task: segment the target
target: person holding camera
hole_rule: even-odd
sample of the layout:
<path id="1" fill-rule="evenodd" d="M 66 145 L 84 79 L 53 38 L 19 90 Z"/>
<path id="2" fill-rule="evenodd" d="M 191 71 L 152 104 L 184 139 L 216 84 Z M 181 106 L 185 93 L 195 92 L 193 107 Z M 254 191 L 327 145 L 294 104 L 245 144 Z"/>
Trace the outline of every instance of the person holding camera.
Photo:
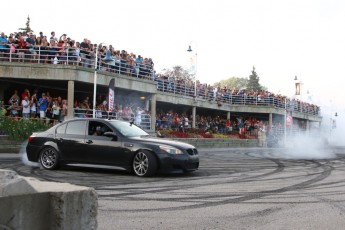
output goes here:
<path id="1" fill-rule="evenodd" d="M 19 115 L 20 108 L 19 103 L 20 99 L 18 95 L 17 90 L 15 90 L 15 92 L 12 96 L 9 101 L 10 106 L 6 109 L 9 110 L 10 114 L 8 115 L 11 117 L 18 117 Z"/>
<path id="2" fill-rule="evenodd" d="M 48 100 L 45 94 L 46 93 L 42 93 L 42 97 L 40 99 L 39 97 L 38 104 L 40 113 L 40 117 L 41 119 L 46 118 L 46 112 L 48 105 Z"/>
<path id="3" fill-rule="evenodd" d="M 37 99 L 37 94 L 35 93 L 31 96 L 30 105 L 30 116 L 31 118 L 35 118 L 36 116 L 37 111 L 36 107 Z"/>
<path id="4" fill-rule="evenodd" d="M 21 103 L 22 105 L 22 117 L 25 119 L 29 119 L 30 115 L 30 102 L 28 96 L 25 96 Z"/>

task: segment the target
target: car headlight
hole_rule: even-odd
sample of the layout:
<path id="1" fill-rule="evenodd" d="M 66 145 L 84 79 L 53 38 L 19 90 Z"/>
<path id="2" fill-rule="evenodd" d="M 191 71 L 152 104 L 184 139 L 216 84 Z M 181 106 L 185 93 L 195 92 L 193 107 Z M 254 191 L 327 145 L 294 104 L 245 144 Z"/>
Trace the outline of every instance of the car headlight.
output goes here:
<path id="1" fill-rule="evenodd" d="M 162 145 L 158 147 L 161 149 L 161 150 L 171 154 L 176 155 L 183 154 L 183 152 L 179 149 L 175 148 L 171 146 Z"/>

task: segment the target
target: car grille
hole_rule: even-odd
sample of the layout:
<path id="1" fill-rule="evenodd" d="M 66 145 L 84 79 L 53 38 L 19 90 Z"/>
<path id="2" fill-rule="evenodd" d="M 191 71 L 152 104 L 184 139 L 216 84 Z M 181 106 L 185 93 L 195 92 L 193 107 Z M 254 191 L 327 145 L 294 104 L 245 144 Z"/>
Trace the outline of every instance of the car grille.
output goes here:
<path id="1" fill-rule="evenodd" d="M 187 149 L 187 153 L 190 155 L 198 155 L 198 153 L 197 149 L 193 148 L 195 149 Z"/>
<path id="2" fill-rule="evenodd" d="M 186 165 L 186 169 L 189 170 L 194 170 L 199 168 L 199 162 L 194 162 L 196 163 L 189 163 Z"/>

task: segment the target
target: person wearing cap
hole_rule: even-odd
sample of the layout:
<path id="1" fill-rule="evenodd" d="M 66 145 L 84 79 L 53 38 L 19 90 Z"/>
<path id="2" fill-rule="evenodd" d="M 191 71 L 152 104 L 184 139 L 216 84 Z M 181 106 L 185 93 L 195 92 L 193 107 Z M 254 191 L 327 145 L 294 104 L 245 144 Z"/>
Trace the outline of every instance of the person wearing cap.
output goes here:
<path id="1" fill-rule="evenodd" d="M 39 97 L 38 103 L 40 114 L 40 118 L 42 118 L 42 119 L 46 117 L 46 110 L 48 106 L 48 100 L 45 94 L 46 93 L 42 93 L 42 97 L 40 99 Z"/>
<path id="2" fill-rule="evenodd" d="M 37 53 L 34 46 L 35 46 L 35 41 L 36 43 L 34 36 L 34 34 L 32 33 L 30 33 L 28 38 L 26 40 L 28 51 L 28 55 L 30 59 L 30 56 L 34 58 L 32 59 L 37 59 Z"/>

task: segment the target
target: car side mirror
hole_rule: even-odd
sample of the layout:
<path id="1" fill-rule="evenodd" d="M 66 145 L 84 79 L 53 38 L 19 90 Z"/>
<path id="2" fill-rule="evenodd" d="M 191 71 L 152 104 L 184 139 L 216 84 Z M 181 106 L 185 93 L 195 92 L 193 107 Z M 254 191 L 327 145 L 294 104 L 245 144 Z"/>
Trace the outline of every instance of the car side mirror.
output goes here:
<path id="1" fill-rule="evenodd" d="M 117 141 L 117 135 L 113 132 L 105 132 L 103 135 L 107 137 L 112 137 L 113 139 L 111 140 Z"/>

